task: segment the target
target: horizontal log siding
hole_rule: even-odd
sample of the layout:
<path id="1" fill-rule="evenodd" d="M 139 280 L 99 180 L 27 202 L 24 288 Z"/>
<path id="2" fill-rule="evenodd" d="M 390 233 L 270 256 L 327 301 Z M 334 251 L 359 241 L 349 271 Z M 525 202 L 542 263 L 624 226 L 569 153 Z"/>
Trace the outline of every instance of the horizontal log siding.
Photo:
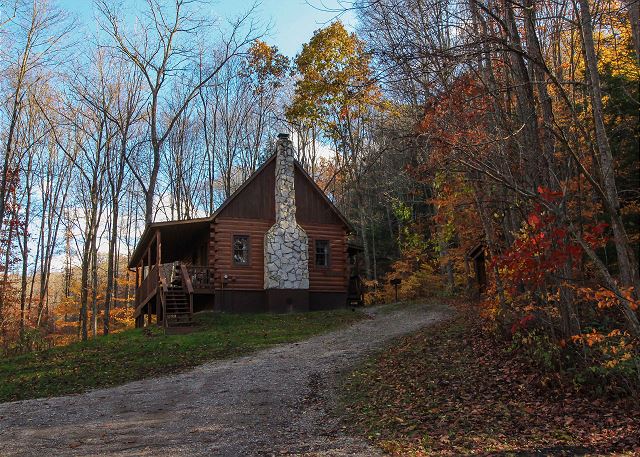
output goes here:
<path id="1" fill-rule="evenodd" d="M 264 234 L 274 222 L 266 220 L 262 220 L 218 217 L 212 224 L 210 251 L 209 255 L 210 263 L 215 272 L 215 289 L 222 289 L 222 279 L 225 274 L 234 279 L 224 286 L 225 289 L 248 290 L 262 290 L 264 286 Z M 249 251 L 249 265 L 243 266 L 234 265 L 232 259 L 232 244 L 234 235 L 248 235 L 250 244 Z"/>
<path id="2" fill-rule="evenodd" d="M 209 256 L 210 266 L 214 268 L 215 276 L 214 284 L 216 289 L 222 289 L 222 277 L 226 274 L 233 280 L 225 285 L 224 289 L 243 290 L 263 290 L 264 284 L 264 235 L 274 221 L 219 217 L 211 225 L 211 240 L 209 248 Z M 318 224 L 302 224 L 303 228 L 309 237 L 309 259 L 310 291 L 346 292 L 348 287 L 348 259 L 346 241 L 346 233 L 344 227 L 336 225 Z M 232 263 L 232 242 L 234 235 L 250 235 L 250 264 L 246 266 L 237 266 Z M 330 264 L 328 268 L 316 268 L 315 263 L 315 239 L 330 241 Z"/>
<path id="3" fill-rule="evenodd" d="M 317 292 L 346 292 L 348 288 L 348 273 L 349 269 L 345 229 L 343 225 L 313 224 L 301 224 L 309 238 L 309 261 L 310 291 Z M 315 240 L 328 240 L 330 244 L 329 267 L 316 267 L 315 262 Z"/>

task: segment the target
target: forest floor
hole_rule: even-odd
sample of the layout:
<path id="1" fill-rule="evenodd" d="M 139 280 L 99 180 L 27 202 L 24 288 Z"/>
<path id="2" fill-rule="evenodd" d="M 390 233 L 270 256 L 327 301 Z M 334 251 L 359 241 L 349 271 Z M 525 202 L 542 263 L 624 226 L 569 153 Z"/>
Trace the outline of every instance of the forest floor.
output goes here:
<path id="1" fill-rule="evenodd" d="M 294 342 L 348 325 L 365 317 L 361 312 L 345 309 L 339 310 L 284 314 L 263 313 L 259 314 L 200 313 L 195 315 L 197 327 L 193 333 L 174 335 L 165 335 L 163 329 L 154 326 L 141 329 L 132 329 L 38 352 L 0 359 L 0 402 L 27 399 L 82 392 L 92 388 L 107 387 L 145 378 L 179 372 L 212 360 L 235 357 L 279 344 Z"/>
<path id="2" fill-rule="evenodd" d="M 597 399 L 571 392 L 570 386 L 559 389 L 544 385 L 545 376 L 535 370 L 525 358 L 508 352 L 481 328 L 477 314 L 470 307 L 461 306 L 456 315 L 445 321 L 394 341 L 386 350 L 372 357 L 347 377 L 342 394 L 345 422 L 352 434 L 368 438 L 370 442 L 391 455 L 408 456 L 488 455 L 497 456 L 596 456 L 603 455 L 640 456 L 640 410 L 636 399 Z"/>
<path id="3" fill-rule="evenodd" d="M 284 344 L 239 358 L 211 362 L 184 373 L 142 380 L 111 388 L 94 390 L 82 394 L 0 404 L 0 456 L 35 455 L 137 455 L 239 456 L 244 455 L 303 455 L 326 456 L 353 455 L 371 456 L 380 455 L 380 451 L 364 439 L 350 436 L 340 419 L 334 415 L 340 381 L 366 357 L 383 348 L 392 340 L 444 319 L 450 314 L 450 308 L 442 305 L 419 305 L 367 308 L 367 317 L 350 326 L 296 343 Z"/>

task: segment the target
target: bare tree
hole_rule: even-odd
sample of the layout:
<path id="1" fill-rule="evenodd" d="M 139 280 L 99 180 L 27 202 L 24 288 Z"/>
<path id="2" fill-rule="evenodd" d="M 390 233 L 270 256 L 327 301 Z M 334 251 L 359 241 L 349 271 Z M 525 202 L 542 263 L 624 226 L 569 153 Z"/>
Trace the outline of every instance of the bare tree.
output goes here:
<path id="1" fill-rule="evenodd" d="M 207 33 L 209 26 L 205 19 L 199 18 L 189 8 L 194 6 L 201 7 L 201 2 L 186 0 L 175 0 L 171 8 L 165 7 L 155 0 L 147 0 L 145 13 L 146 22 L 141 25 L 136 33 L 126 33 L 122 23 L 122 15 L 108 2 L 101 0 L 95 3 L 101 16 L 100 27 L 111 39 L 113 48 L 138 68 L 146 83 L 149 98 L 148 111 L 149 129 L 152 154 L 152 167 L 148 182 L 138 178 L 145 194 L 145 220 L 148 225 L 153 221 L 154 199 L 161 160 L 161 151 L 174 126 L 193 99 L 200 93 L 200 89 L 215 77 L 230 60 L 244 52 L 246 46 L 261 34 L 256 30 L 257 25 L 252 19 L 253 8 L 230 24 L 230 31 L 219 30 L 223 35 L 220 44 L 213 54 L 215 58 L 205 73 L 197 71 L 199 61 L 195 38 Z M 180 82 L 188 82 L 183 98 L 170 113 L 164 110 L 165 118 L 160 117 L 165 91 L 170 90 L 177 74 L 188 74 L 190 79 L 183 78 Z"/>

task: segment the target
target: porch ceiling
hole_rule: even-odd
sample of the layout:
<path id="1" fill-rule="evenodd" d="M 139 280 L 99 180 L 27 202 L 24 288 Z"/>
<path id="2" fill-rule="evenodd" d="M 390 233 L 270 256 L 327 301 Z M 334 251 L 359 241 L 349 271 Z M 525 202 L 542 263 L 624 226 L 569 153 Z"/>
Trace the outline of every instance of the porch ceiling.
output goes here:
<path id="1" fill-rule="evenodd" d="M 197 243 L 207 236 L 210 226 L 211 217 L 184 221 L 174 221 L 153 223 L 146 228 L 131 256 L 129 263 L 129 268 L 135 268 L 143 257 L 150 243 L 152 243 L 156 232 L 159 231 L 161 238 L 161 259 L 162 263 L 169 263 L 184 258 L 185 254 L 192 251 L 198 247 Z"/>

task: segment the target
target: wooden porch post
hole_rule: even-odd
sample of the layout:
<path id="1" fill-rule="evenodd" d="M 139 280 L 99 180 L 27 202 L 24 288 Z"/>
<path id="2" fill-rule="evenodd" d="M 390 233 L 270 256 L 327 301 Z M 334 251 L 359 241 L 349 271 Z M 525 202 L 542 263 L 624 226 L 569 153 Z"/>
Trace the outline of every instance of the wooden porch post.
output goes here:
<path id="1" fill-rule="evenodd" d="M 150 242 L 147 248 L 147 260 L 148 274 L 151 268 L 151 244 Z"/>
<path id="2" fill-rule="evenodd" d="M 160 273 L 161 263 L 161 234 L 159 228 L 156 231 L 156 262 L 158 269 L 158 287 L 156 297 L 155 299 L 156 303 L 156 321 L 159 325 L 161 318 L 164 319 L 163 310 L 161 310 L 162 298 L 157 294 L 162 294 L 162 287 L 160 283 L 160 279 L 161 275 Z"/>
<path id="3" fill-rule="evenodd" d="M 160 266 L 161 262 L 161 234 L 159 228 L 156 233 L 156 245 L 157 265 Z"/>

